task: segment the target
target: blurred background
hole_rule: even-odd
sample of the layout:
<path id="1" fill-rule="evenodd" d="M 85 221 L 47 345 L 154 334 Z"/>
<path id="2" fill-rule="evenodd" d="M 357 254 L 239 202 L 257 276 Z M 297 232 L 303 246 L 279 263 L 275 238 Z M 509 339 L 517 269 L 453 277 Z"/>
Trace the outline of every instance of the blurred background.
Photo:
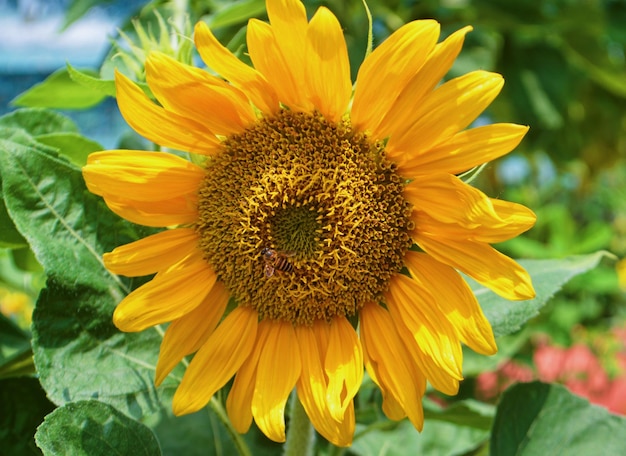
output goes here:
<path id="1" fill-rule="evenodd" d="M 493 359 L 488 371 L 465 382 L 463 394 L 475 395 L 487 401 L 496 401 L 500 391 L 512 382 L 536 378 L 564 383 L 573 391 L 626 415 L 626 263 L 618 261 L 626 255 L 626 0 L 368 0 L 376 45 L 402 24 L 414 19 L 435 18 L 442 24 L 442 38 L 469 23 L 475 30 L 467 36 L 465 47 L 448 78 L 479 68 L 503 74 L 506 83 L 502 93 L 477 122 L 514 122 L 532 127 L 517 151 L 487 166 L 474 183 L 492 196 L 522 203 L 537 212 L 538 224 L 527 234 L 497 247 L 514 258 L 555 258 L 606 250 L 617 258 L 573 281 L 546 306 L 541 314 L 516 335 L 499 341 L 500 355 Z M 87 101 L 76 102 L 73 97 L 79 86 L 67 76 L 66 63 L 108 81 L 114 67 L 141 81 L 143 77 L 141 62 L 147 50 L 168 41 L 172 53 L 200 64 L 184 36 L 198 19 L 207 21 L 221 41 L 245 60 L 245 25 L 249 17 L 264 17 L 264 0 L 190 0 L 186 1 L 90 0 L 0 0 L 0 115 L 24 106 L 56 108 L 76 121 L 82 133 L 105 148 L 140 144 L 120 117 L 114 99 L 97 94 Z M 17 243 L 5 242 L 0 250 L 0 302 L 2 311 L 21 326 L 28 327 L 30 312 L 44 279 L 31 254 Z M 368 18 L 361 0 L 304 1 L 310 15 L 319 5 L 326 5 L 338 16 L 346 35 L 354 77 L 366 50 Z M 51 79 L 38 90 L 29 88 Z"/>

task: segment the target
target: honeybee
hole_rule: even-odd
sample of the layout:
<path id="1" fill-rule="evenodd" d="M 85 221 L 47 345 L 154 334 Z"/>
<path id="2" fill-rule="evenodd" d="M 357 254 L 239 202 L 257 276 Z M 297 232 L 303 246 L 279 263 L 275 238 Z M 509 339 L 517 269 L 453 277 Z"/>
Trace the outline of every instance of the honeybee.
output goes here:
<path id="1" fill-rule="evenodd" d="M 261 255 L 264 262 L 264 271 L 267 278 L 271 277 L 274 273 L 276 269 L 283 272 L 292 272 L 294 268 L 293 264 L 289 262 L 288 258 L 294 256 L 294 254 L 289 254 L 279 253 L 272 249 L 266 247 L 261 250 Z"/>

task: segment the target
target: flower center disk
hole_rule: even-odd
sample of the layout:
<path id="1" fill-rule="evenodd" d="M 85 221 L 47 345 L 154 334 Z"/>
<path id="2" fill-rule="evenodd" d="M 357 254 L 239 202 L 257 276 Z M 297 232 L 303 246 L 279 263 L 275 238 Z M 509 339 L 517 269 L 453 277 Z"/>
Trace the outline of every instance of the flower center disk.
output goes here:
<path id="1" fill-rule="evenodd" d="M 352 316 L 367 302 L 380 300 L 392 274 L 401 269 L 404 252 L 410 247 L 410 206 L 401 193 L 405 184 L 395 172 L 393 164 L 385 159 L 383 145 L 369 140 L 364 134 L 353 131 L 348 122 L 330 123 L 321 115 L 282 110 L 274 116 L 262 119 L 241 133 L 228 137 L 223 143 L 223 151 L 206 164 L 207 175 L 200 189 L 198 230 L 203 254 L 239 304 L 255 307 L 261 318 L 282 319 L 297 324 L 309 324 L 318 319 L 330 320 L 337 316 Z"/>

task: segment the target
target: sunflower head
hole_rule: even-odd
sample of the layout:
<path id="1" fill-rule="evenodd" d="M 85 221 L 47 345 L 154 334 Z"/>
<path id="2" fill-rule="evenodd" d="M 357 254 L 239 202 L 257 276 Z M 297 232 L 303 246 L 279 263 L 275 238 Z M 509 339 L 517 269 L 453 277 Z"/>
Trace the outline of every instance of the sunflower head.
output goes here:
<path id="1" fill-rule="evenodd" d="M 365 134 L 354 132 L 348 121 L 330 122 L 320 113 L 295 112 L 285 109 L 224 140 L 223 152 L 208 163 L 206 177 L 200 189 L 198 234 L 203 255 L 240 304 L 253 307 L 262 319 L 282 319 L 297 325 L 311 325 L 312 321 L 354 316 L 366 302 L 381 300 L 391 275 L 400 271 L 404 253 L 410 245 L 410 205 L 403 196 L 404 182 L 394 170 L 395 166 L 385 159 L 383 145 L 369 140 Z"/>
<path id="2" fill-rule="evenodd" d="M 424 422 L 420 400 L 427 381 L 443 393 L 454 394 L 461 379 L 462 343 L 483 354 L 497 351 L 491 328 L 459 270 L 508 299 L 526 299 L 535 295 L 528 275 L 518 264 L 489 246 L 515 236 L 532 227 L 536 216 L 524 206 L 490 198 L 461 180 L 457 175 L 511 151 L 528 129 L 511 123 L 468 128 L 495 97 L 504 83 L 500 75 L 479 70 L 439 84 L 460 51 L 468 26 L 438 43 L 439 23 L 431 20 L 409 22 L 400 28 L 363 60 L 352 90 L 347 48 L 338 20 L 323 6 L 309 20 L 302 2 L 295 0 L 267 0 L 269 23 L 251 19 L 247 31 L 247 50 L 253 65 L 248 67 L 219 43 L 204 23 L 197 24 L 194 38 L 199 53 L 212 72 L 186 65 L 158 52 L 148 55 L 145 74 L 156 103 L 126 77 L 117 74 L 118 103 L 123 116 L 136 131 L 159 145 L 206 157 L 192 162 L 167 152 L 108 151 L 92 154 L 83 172 L 89 189 L 102 196 L 112 211 L 133 222 L 167 229 L 104 255 L 105 264 L 114 273 L 135 276 L 157 273 L 154 278 L 119 302 L 113 322 L 123 331 L 137 331 L 170 321 L 162 345 L 155 380 L 159 384 L 183 357 L 195 353 L 174 398 L 173 409 L 179 415 L 201 409 L 219 388 L 236 376 L 225 406 L 235 428 L 244 433 L 254 419 L 265 435 L 277 441 L 284 441 L 284 406 L 293 388 L 318 432 L 337 445 L 349 445 L 354 431 L 354 396 L 360 387 L 364 366 L 382 391 L 384 412 L 394 420 L 407 416 L 419 430 Z M 227 313 L 229 299 L 237 305 Z"/>

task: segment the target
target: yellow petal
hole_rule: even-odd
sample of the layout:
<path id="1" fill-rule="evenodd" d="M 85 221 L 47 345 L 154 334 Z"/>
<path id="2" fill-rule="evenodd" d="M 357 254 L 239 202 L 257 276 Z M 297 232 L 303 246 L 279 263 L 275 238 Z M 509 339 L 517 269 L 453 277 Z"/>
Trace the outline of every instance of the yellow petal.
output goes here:
<path id="1" fill-rule="evenodd" d="M 327 382 L 323 368 L 323 357 L 317 342 L 315 332 L 313 327 L 305 326 L 296 326 L 296 332 L 302 365 L 302 373 L 297 383 L 298 391 L 302 404 L 313 423 L 321 424 L 321 428 L 325 427 L 325 419 L 330 417 L 326 400 Z M 318 326 L 326 323 L 316 322 L 315 325 Z"/>
<path id="2" fill-rule="evenodd" d="M 501 242 L 514 237 L 530 229 L 536 221 L 536 216 L 531 210 L 521 205 L 488 198 L 483 192 L 461 181 L 458 177 L 447 174 L 437 174 L 430 176 L 421 176 L 406 186 L 404 194 L 408 201 L 412 203 L 415 212 L 411 216 L 419 231 L 428 233 L 439 234 L 446 232 L 445 236 L 459 240 L 463 239 L 491 243 Z"/>
<path id="3" fill-rule="evenodd" d="M 392 419 L 399 419 L 406 415 L 417 429 L 421 431 L 423 424 L 423 412 L 421 400 L 425 390 L 425 379 L 414 366 L 404 345 L 400 339 L 388 312 L 378 305 L 373 303 L 367 303 L 360 312 L 361 330 L 361 339 L 365 356 L 365 366 L 372 379 L 378 384 L 383 394 L 383 410 Z"/>
<path id="4" fill-rule="evenodd" d="M 179 228 L 178 229 L 166 230 L 139 240 L 116 248 L 112 252 L 103 254 L 103 261 L 107 269 L 115 274 L 134 277 L 152 274 L 171 266 L 190 254 L 198 248 L 198 235 L 194 228 Z"/>
<path id="5" fill-rule="evenodd" d="M 185 315 L 175 320 L 168 326 L 161 344 L 155 377 L 155 384 L 158 386 L 178 363 L 187 355 L 196 351 L 207 341 L 222 317 L 229 299 L 229 294 L 222 282 L 216 282 L 204 301 L 197 307 Z"/>
<path id="6" fill-rule="evenodd" d="M 535 295 L 530 276 L 522 267 L 513 260 L 497 251 L 487 244 L 478 242 L 464 241 L 457 241 L 453 239 L 439 239 L 435 236 L 417 232 L 413 235 L 415 240 L 424 251 L 440 262 L 447 264 L 461 271 L 506 299 L 515 300 L 532 299 Z"/>
<path id="7" fill-rule="evenodd" d="M 403 86 L 378 128 L 378 138 L 400 135 L 411 127 L 417 118 L 415 114 L 424 102 L 424 98 L 431 93 L 451 67 L 454 61 L 461 50 L 465 35 L 473 29 L 470 27 L 465 27 L 449 36 L 446 40 L 436 45 L 428 55 L 416 74 Z"/>
<path id="8" fill-rule="evenodd" d="M 504 83 L 501 75 L 484 71 L 475 71 L 446 82 L 424 99 L 422 104 L 416 109 L 414 105 L 408 108 L 402 117 L 402 123 L 397 131 L 391 131 L 391 135 L 386 148 L 392 158 L 397 155 L 408 152 L 415 155 L 420 154 L 439 144 L 448 140 L 454 135 L 465 128 L 478 117 L 499 93 Z"/>
<path id="9" fill-rule="evenodd" d="M 500 226 L 505 223 L 497 217 L 488 197 L 482 192 L 461 181 L 458 177 L 448 174 L 436 174 L 438 175 L 421 176 L 417 178 L 405 188 L 405 197 L 413 205 L 415 210 L 425 212 L 431 217 L 439 222 L 457 224 L 469 229 L 475 228 L 485 223 L 496 223 Z"/>
<path id="10" fill-rule="evenodd" d="M 280 101 L 291 107 L 309 111 L 313 106 L 303 97 L 302 83 L 305 79 L 305 57 L 303 51 L 306 47 L 306 40 L 308 24 L 305 7 L 300 0 L 269 0 L 265 3 L 274 39 L 275 50 L 278 55 L 274 58 L 278 64 L 286 63 L 283 74 L 276 74 L 277 68 L 272 71 L 272 76 L 266 73 L 267 69 L 262 71 L 278 93 Z M 253 52 L 249 44 L 249 50 L 251 58 L 254 63 Z M 266 49 L 266 53 L 273 53 L 274 49 Z M 277 86 L 282 82 L 285 86 Z"/>
<path id="11" fill-rule="evenodd" d="M 215 273 L 200 255 L 195 255 L 193 260 L 184 260 L 169 269 L 160 272 L 150 281 L 132 292 L 122 300 L 115 310 L 113 316 L 113 322 L 121 330 L 127 332 L 137 332 L 153 326 L 177 319 L 195 309 L 205 298 L 215 283 L 216 277 Z"/>
<path id="12" fill-rule="evenodd" d="M 521 141 L 529 127 L 513 124 L 492 124 L 463 131 L 456 134 L 449 140 L 421 154 L 414 154 L 412 150 L 393 158 L 398 165 L 398 173 L 407 177 L 413 177 L 426 174 L 441 173 L 459 174 L 482 164 L 503 156 L 513 150 Z"/>
<path id="13" fill-rule="evenodd" d="M 278 99 L 274 90 L 261 73 L 241 61 L 225 47 L 221 45 L 204 22 L 200 22 L 196 25 L 194 38 L 197 49 L 202 59 L 209 67 L 228 80 L 232 84 L 244 92 L 253 104 L 264 113 L 269 114 L 276 112 L 279 107 Z"/>
<path id="14" fill-rule="evenodd" d="M 105 193 L 125 197 L 132 195 L 132 199 L 140 201 L 158 201 L 164 199 L 165 194 L 169 199 L 197 193 L 200 185 L 206 174 L 203 169 L 189 161 L 168 153 L 139 151 L 112 150 L 90 154 L 87 163 L 83 168 L 83 173 L 88 189 L 93 193 L 101 195 Z"/>
<path id="15" fill-rule="evenodd" d="M 285 17 L 279 21 L 275 16 L 273 26 L 255 19 L 249 21 L 247 33 L 248 52 L 255 68 L 260 71 L 276 92 L 280 102 L 286 105 L 293 110 L 312 111 L 313 107 L 301 85 L 304 80 L 304 57 L 303 52 L 305 48 L 307 23 L 305 17 L 304 22 L 298 20 L 291 24 L 285 23 Z M 282 36 L 281 40 L 277 39 L 280 34 Z"/>
<path id="16" fill-rule="evenodd" d="M 121 113 L 125 120 L 135 131 L 149 140 L 163 146 L 185 151 L 208 155 L 214 155 L 219 149 L 220 142 L 212 132 L 200 123 L 192 119 L 187 118 L 168 111 L 152 102 L 137 85 L 120 73 L 116 72 L 116 84 L 118 105 Z"/>
<path id="17" fill-rule="evenodd" d="M 309 99 L 318 110 L 328 119 L 334 122 L 338 122 L 346 110 L 352 93 L 352 84 L 350 78 L 350 70 L 347 47 L 340 24 L 334 15 L 326 7 L 321 7 L 311 20 L 307 35 L 306 60 L 306 87 L 309 93 Z"/>
<path id="18" fill-rule="evenodd" d="M 461 380 L 462 353 L 458 337 L 453 327 L 437 307 L 429 289 L 421 284 L 401 274 L 397 274 L 390 279 L 389 289 L 385 296 L 388 309 L 396 326 L 407 328 L 421 351 L 432 358 L 439 368 L 444 371 L 451 377 Z M 439 284 L 439 286 L 447 286 L 447 284 Z M 430 284 L 430 288 L 436 284 Z"/>
<path id="19" fill-rule="evenodd" d="M 259 428 L 267 437 L 276 442 L 285 442 L 285 433 L 284 408 L 289 395 L 301 374 L 301 362 L 297 338 L 291 322 L 271 321 L 268 335 L 258 360 L 255 392 L 252 402 L 252 413 Z"/>
<path id="20" fill-rule="evenodd" d="M 173 410 L 175 415 L 182 415 L 197 411 L 207 404 L 215 392 L 223 386 L 235 373 L 250 354 L 253 349 L 256 338 L 258 322 L 258 315 L 256 311 L 248 307 L 241 307 L 236 308 L 226 317 L 196 354 L 189 365 L 173 399 Z"/>
<path id="21" fill-rule="evenodd" d="M 168 198 L 156 201 L 141 201 L 125 198 L 121 196 L 103 193 L 102 196 L 106 204 L 113 212 L 131 222 L 146 226 L 157 227 L 164 227 L 194 223 L 198 220 L 197 201 L 197 195 L 190 195 L 173 198 Z"/>
<path id="22" fill-rule="evenodd" d="M 415 281 L 434 286 L 438 284 L 446 286 L 436 287 L 436 291 L 433 295 L 438 307 L 455 329 L 461 341 L 477 352 L 486 355 L 492 355 L 498 352 L 491 326 L 485 317 L 472 291 L 457 271 L 451 267 L 437 261 L 425 254 L 410 251 L 405 254 L 404 262 Z"/>
<path id="23" fill-rule="evenodd" d="M 505 221 L 506 229 L 511 233 L 516 233 L 511 236 L 506 237 L 498 233 L 497 230 L 480 232 L 480 237 L 476 237 L 476 240 L 492 243 L 502 242 L 503 239 L 508 239 L 532 228 L 536 222 L 536 214 L 531 210 L 525 206 L 512 202 L 490 198 L 490 201 L 499 218 Z"/>
<path id="24" fill-rule="evenodd" d="M 411 334 L 406 327 L 397 326 L 397 330 L 401 338 L 408 350 L 415 364 L 423 371 L 426 378 L 433 388 L 447 395 L 452 396 L 456 395 L 459 390 L 459 380 L 449 375 L 446 371 L 442 370 L 433 358 L 420 350 Z"/>
<path id="25" fill-rule="evenodd" d="M 315 429 L 329 441 L 335 445 L 344 447 L 351 444 L 355 426 L 353 403 L 349 403 L 344 414 L 338 422 L 330 414 L 327 399 L 327 379 L 323 367 L 323 360 L 326 356 L 318 342 L 317 333 L 329 331 L 323 326 L 328 326 L 326 322 L 318 321 L 311 326 L 296 326 L 296 331 L 302 364 L 302 373 L 297 383 L 297 392 L 300 400 Z"/>
<path id="26" fill-rule="evenodd" d="M 335 445 L 341 447 L 347 447 L 352 444 L 352 440 L 355 430 L 355 414 L 354 403 L 352 400 L 349 404 L 341 421 L 336 424 L 337 430 L 333 436 L 328 440 Z"/>
<path id="27" fill-rule="evenodd" d="M 289 67 L 288 63 L 280 52 L 272 29 L 270 25 L 255 19 L 251 19 L 248 24 L 247 33 L 247 42 L 249 55 L 254 66 L 264 77 L 275 90 L 280 102 L 292 107 L 298 104 L 294 99 L 297 88 L 289 71 Z"/>
<path id="28" fill-rule="evenodd" d="M 407 368 L 412 371 L 411 378 L 426 378 L 434 388 L 443 393 L 451 396 L 457 394 L 459 386 L 459 382 L 456 378 L 451 376 L 444 370 L 440 368 L 437 362 L 430 356 L 423 351 L 411 332 L 406 325 L 400 323 L 396 324 L 392 321 L 394 324 L 394 331 L 398 336 L 405 353 Z M 401 419 L 404 415 L 398 415 L 399 410 L 404 410 L 395 400 L 390 400 L 383 404 L 383 411 L 392 419 Z M 368 368 L 368 360 L 366 359 L 365 363 L 369 373 L 373 377 L 372 370 L 375 367 Z M 386 393 L 380 382 L 373 378 L 375 382 L 380 386 L 384 397 Z M 420 396 L 423 395 L 424 387 L 421 391 Z M 364 354 L 366 353 L 364 344 Z M 362 335 L 363 341 L 363 331 L 361 331 Z"/>
<path id="29" fill-rule="evenodd" d="M 435 20 L 422 20 L 411 22 L 402 26 L 374 50 L 363 62 L 358 72 L 353 104 L 351 111 L 351 117 L 353 128 L 364 131 L 369 130 L 377 133 L 376 139 L 381 139 L 386 135 L 378 133 L 378 126 L 408 82 L 418 71 L 435 45 L 441 28 Z"/>
<path id="30" fill-rule="evenodd" d="M 244 434 L 248 432 L 253 420 L 251 408 L 252 399 L 254 395 L 254 390 L 256 374 L 256 370 L 247 370 L 245 376 L 241 370 L 237 373 L 227 399 L 227 413 L 233 427 L 239 433 Z M 255 358 L 258 362 L 258 353 Z"/>
<path id="31" fill-rule="evenodd" d="M 255 114 L 246 96 L 236 88 L 198 68 L 183 64 L 165 54 L 158 52 L 151 52 L 146 60 L 146 79 L 153 93 L 166 110 L 196 121 L 217 135 L 228 135 L 239 132 L 255 121 Z"/>
<path id="32" fill-rule="evenodd" d="M 363 359 L 361 345 L 355 331 L 346 318 L 337 317 L 330 323 L 330 332 L 329 343 L 324 365 L 325 371 L 329 380 L 328 384 L 327 399 L 330 412 L 336 421 L 340 421 L 352 400 L 361 386 L 363 374 Z"/>
<path id="33" fill-rule="evenodd" d="M 254 396 L 258 361 L 262 350 L 267 340 L 271 325 L 266 321 L 261 321 L 258 326 L 257 337 L 251 354 L 243 363 L 237 373 L 226 402 L 227 412 L 233 426 L 239 433 L 245 433 L 248 431 L 253 419 L 252 412 L 252 400 Z"/>
<path id="34" fill-rule="evenodd" d="M 476 225 L 471 228 L 460 224 L 448 223 L 441 222 L 435 219 L 425 212 L 414 210 L 409 218 L 416 223 L 419 221 L 418 231 L 425 235 L 430 236 L 436 239 L 452 239 L 459 242 L 465 241 L 483 243 L 492 243 L 501 242 L 510 239 L 527 230 L 534 222 L 534 215 L 531 210 L 527 210 L 528 217 L 522 212 L 520 217 L 509 224 L 502 224 L 500 227 L 494 224 Z"/>

